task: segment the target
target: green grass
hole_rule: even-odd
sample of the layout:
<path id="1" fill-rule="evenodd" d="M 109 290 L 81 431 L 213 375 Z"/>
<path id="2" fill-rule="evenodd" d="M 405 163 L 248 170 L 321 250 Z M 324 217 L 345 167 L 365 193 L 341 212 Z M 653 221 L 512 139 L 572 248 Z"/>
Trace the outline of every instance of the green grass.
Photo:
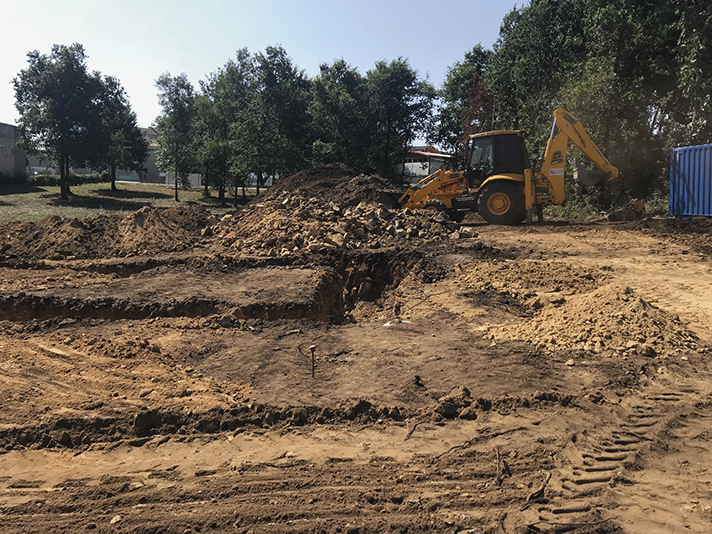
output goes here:
<path id="1" fill-rule="evenodd" d="M 54 215 L 69 218 L 85 218 L 113 214 L 125 215 L 146 206 L 157 207 L 170 207 L 190 202 L 202 205 L 216 213 L 226 212 L 232 209 L 232 197 L 226 199 L 226 206 L 220 207 L 216 197 L 203 198 L 203 189 L 179 190 L 179 203 L 174 202 L 174 188 L 161 185 L 130 182 L 117 183 L 118 191 L 112 191 L 109 183 L 99 183 L 76 185 L 71 188 L 73 195 L 66 201 L 60 198 L 59 186 L 38 186 L 30 184 L 0 184 L 0 222 L 19 220 L 24 221 L 35 221 Z"/>

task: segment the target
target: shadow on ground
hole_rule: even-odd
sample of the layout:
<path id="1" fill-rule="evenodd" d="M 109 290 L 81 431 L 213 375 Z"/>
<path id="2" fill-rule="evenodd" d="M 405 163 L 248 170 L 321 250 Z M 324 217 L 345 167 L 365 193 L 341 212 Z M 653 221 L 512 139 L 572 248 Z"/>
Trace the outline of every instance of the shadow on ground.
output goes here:
<path id="1" fill-rule="evenodd" d="M 95 194 L 118 199 L 138 199 L 142 198 L 147 199 L 163 199 L 172 198 L 173 194 L 169 192 L 165 193 L 144 191 L 137 191 L 121 189 L 113 190 L 109 188 L 105 189 L 96 189 Z"/>
<path id="2" fill-rule="evenodd" d="M 73 207 L 78 207 L 92 209 L 100 209 L 112 211 L 135 211 L 140 209 L 147 205 L 147 202 L 133 201 L 117 198 L 89 196 L 85 196 L 72 194 L 68 200 L 61 199 L 57 194 L 55 198 L 48 201 L 48 204 L 52 206 Z"/>
<path id="3" fill-rule="evenodd" d="M 27 183 L 11 184 L 0 184 L 0 196 L 7 195 L 21 194 L 30 193 L 35 193 L 44 191 L 46 190 L 42 187 Z"/>

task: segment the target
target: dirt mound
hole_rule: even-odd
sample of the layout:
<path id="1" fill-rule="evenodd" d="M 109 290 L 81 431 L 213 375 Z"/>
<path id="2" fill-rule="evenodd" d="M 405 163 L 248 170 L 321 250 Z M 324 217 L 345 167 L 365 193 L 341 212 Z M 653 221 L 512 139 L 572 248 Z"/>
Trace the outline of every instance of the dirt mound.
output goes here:
<path id="1" fill-rule="evenodd" d="M 112 251 L 113 255 L 123 256 L 183 250 L 190 247 L 198 239 L 200 229 L 204 227 L 207 220 L 210 215 L 205 209 L 199 206 L 181 206 L 162 210 L 145 207 L 120 220 Z"/>
<path id="2" fill-rule="evenodd" d="M 200 230 L 211 215 L 200 206 L 180 206 L 163 210 L 145 207 L 125 217 L 104 216 L 83 220 L 74 218 L 68 219 L 54 216 L 35 222 L 17 222 L 4 225 L 0 233 L 0 249 L 6 256 L 26 260 L 57 259 L 87 259 L 116 256 L 126 256 L 182 250 L 191 246 L 200 238 Z"/>
<path id="3" fill-rule="evenodd" d="M 497 341 L 520 340 L 544 347 L 551 351 L 564 350 L 578 350 L 605 355 L 636 353 L 652 357 L 657 355 L 666 356 L 697 348 L 697 338 L 678 318 L 658 308 L 636 295 L 631 288 L 610 283 L 588 294 L 576 295 L 558 305 L 550 304 L 545 306 L 539 315 L 520 324 L 489 327 L 487 336 Z"/>
<path id="4" fill-rule="evenodd" d="M 388 184 L 377 176 L 356 175 L 353 171 L 336 166 L 322 166 L 302 171 L 280 180 L 266 192 L 264 196 L 258 199 L 260 203 L 280 197 L 285 193 L 301 196 L 305 198 L 315 197 L 342 207 L 356 206 L 361 202 L 378 202 L 378 191 L 387 188 Z"/>
<path id="5" fill-rule="evenodd" d="M 558 262 L 531 260 L 492 260 L 459 267 L 459 278 L 467 287 L 484 291 L 492 290 L 498 293 L 505 293 L 522 301 L 532 298 L 539 297 L 541 293 L 568 293 L 593 291 L 609 276 L 606 272 L 595 269 L 574 267 Z"/>

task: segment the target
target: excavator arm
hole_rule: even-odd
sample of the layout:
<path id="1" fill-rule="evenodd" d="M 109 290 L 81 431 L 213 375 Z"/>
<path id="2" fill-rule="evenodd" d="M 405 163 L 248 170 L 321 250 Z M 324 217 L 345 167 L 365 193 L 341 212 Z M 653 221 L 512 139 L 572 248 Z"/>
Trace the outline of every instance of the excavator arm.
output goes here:
<path id="1" fill-rule="evenodd" d="M 441 169 L 424 178 L 408 189 L 405 193 L 396 195 L 388 192 L 380 192 L 380 202 L 390 208 L 419 208 L 429 201 L 440 201 L 445 208 L 450 208 L 452 198 L 467 192 L 467 183 L 464 171 L 449 171 Z"/>
<path id="2" fill-rule="evenodd" d="M 602 185 L 618 176 L 618 169 L 609 162 L 586 132 L 578 119 L 562 108 L 558 108 L 553 113 L 554 121 L 550 137 L 547 144 L 541 169 L 534 177 L 534 183 L 529 184 L 527 198 L 527 209 L 531 209 L 534 205 L 561 204 L 564 199 L 564 181 L 567 149 L 569 141 L 582 151 L 594 164 L 600 171 L 592 171 L 578 167 L 578 162 L 574 160 L 574 178 L 584 185 Z"/>

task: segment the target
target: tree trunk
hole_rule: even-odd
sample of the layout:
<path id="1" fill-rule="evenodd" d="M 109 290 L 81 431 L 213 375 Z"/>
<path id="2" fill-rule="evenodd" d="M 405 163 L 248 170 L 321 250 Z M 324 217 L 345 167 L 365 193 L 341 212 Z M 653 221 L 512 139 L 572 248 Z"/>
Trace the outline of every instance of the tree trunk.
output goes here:
<path id="1" fill-rule="evenodd" d="M 67 182 L 66 169 L 63 154 L 60 153 L 59 161 L 60 175 L 60 196 L 62 200 L 68 200 L 68 196 L 67 189 L 68 191 Z"/>
<path id="2" fill-rule="evenodd" d="M 69 181 L 70 173 L 69 160 L 68 156 L 65 156 L 65 178 L 66 184 L 65 189 L 67 196 L 72 195 L 71 189 L 70 188 Z"/>
<path id="3" fill-rule="evenodd" d="M 239 176 L 235 175 L 234 186 L 234 193 L 233 206 L 236 207 L 238 206 L 238 177 Z"/>
<path id="4" fill-rule="evenodd" d="M 179 201 L 178 190 L 178 168 L 177 164 L 175 168 L 174 183 L 175 184 L 174 191 L 175 201 L 177 202 Z"/>
<path id="5" fill-rule="evenodd" d="M 204 195 L 203 193 L 204 198 L 208 198 L 210 196 L 209 187 L 209 166 L 207 163 L 205 168 L 204 187 Z"/>
<path id="6" fill-rule="evenodd" d="M 116 182 L 116 166 L 111 164 L 110 168 L 111 182 L 111 187 L 112 191 L 117 191 Z"/>

